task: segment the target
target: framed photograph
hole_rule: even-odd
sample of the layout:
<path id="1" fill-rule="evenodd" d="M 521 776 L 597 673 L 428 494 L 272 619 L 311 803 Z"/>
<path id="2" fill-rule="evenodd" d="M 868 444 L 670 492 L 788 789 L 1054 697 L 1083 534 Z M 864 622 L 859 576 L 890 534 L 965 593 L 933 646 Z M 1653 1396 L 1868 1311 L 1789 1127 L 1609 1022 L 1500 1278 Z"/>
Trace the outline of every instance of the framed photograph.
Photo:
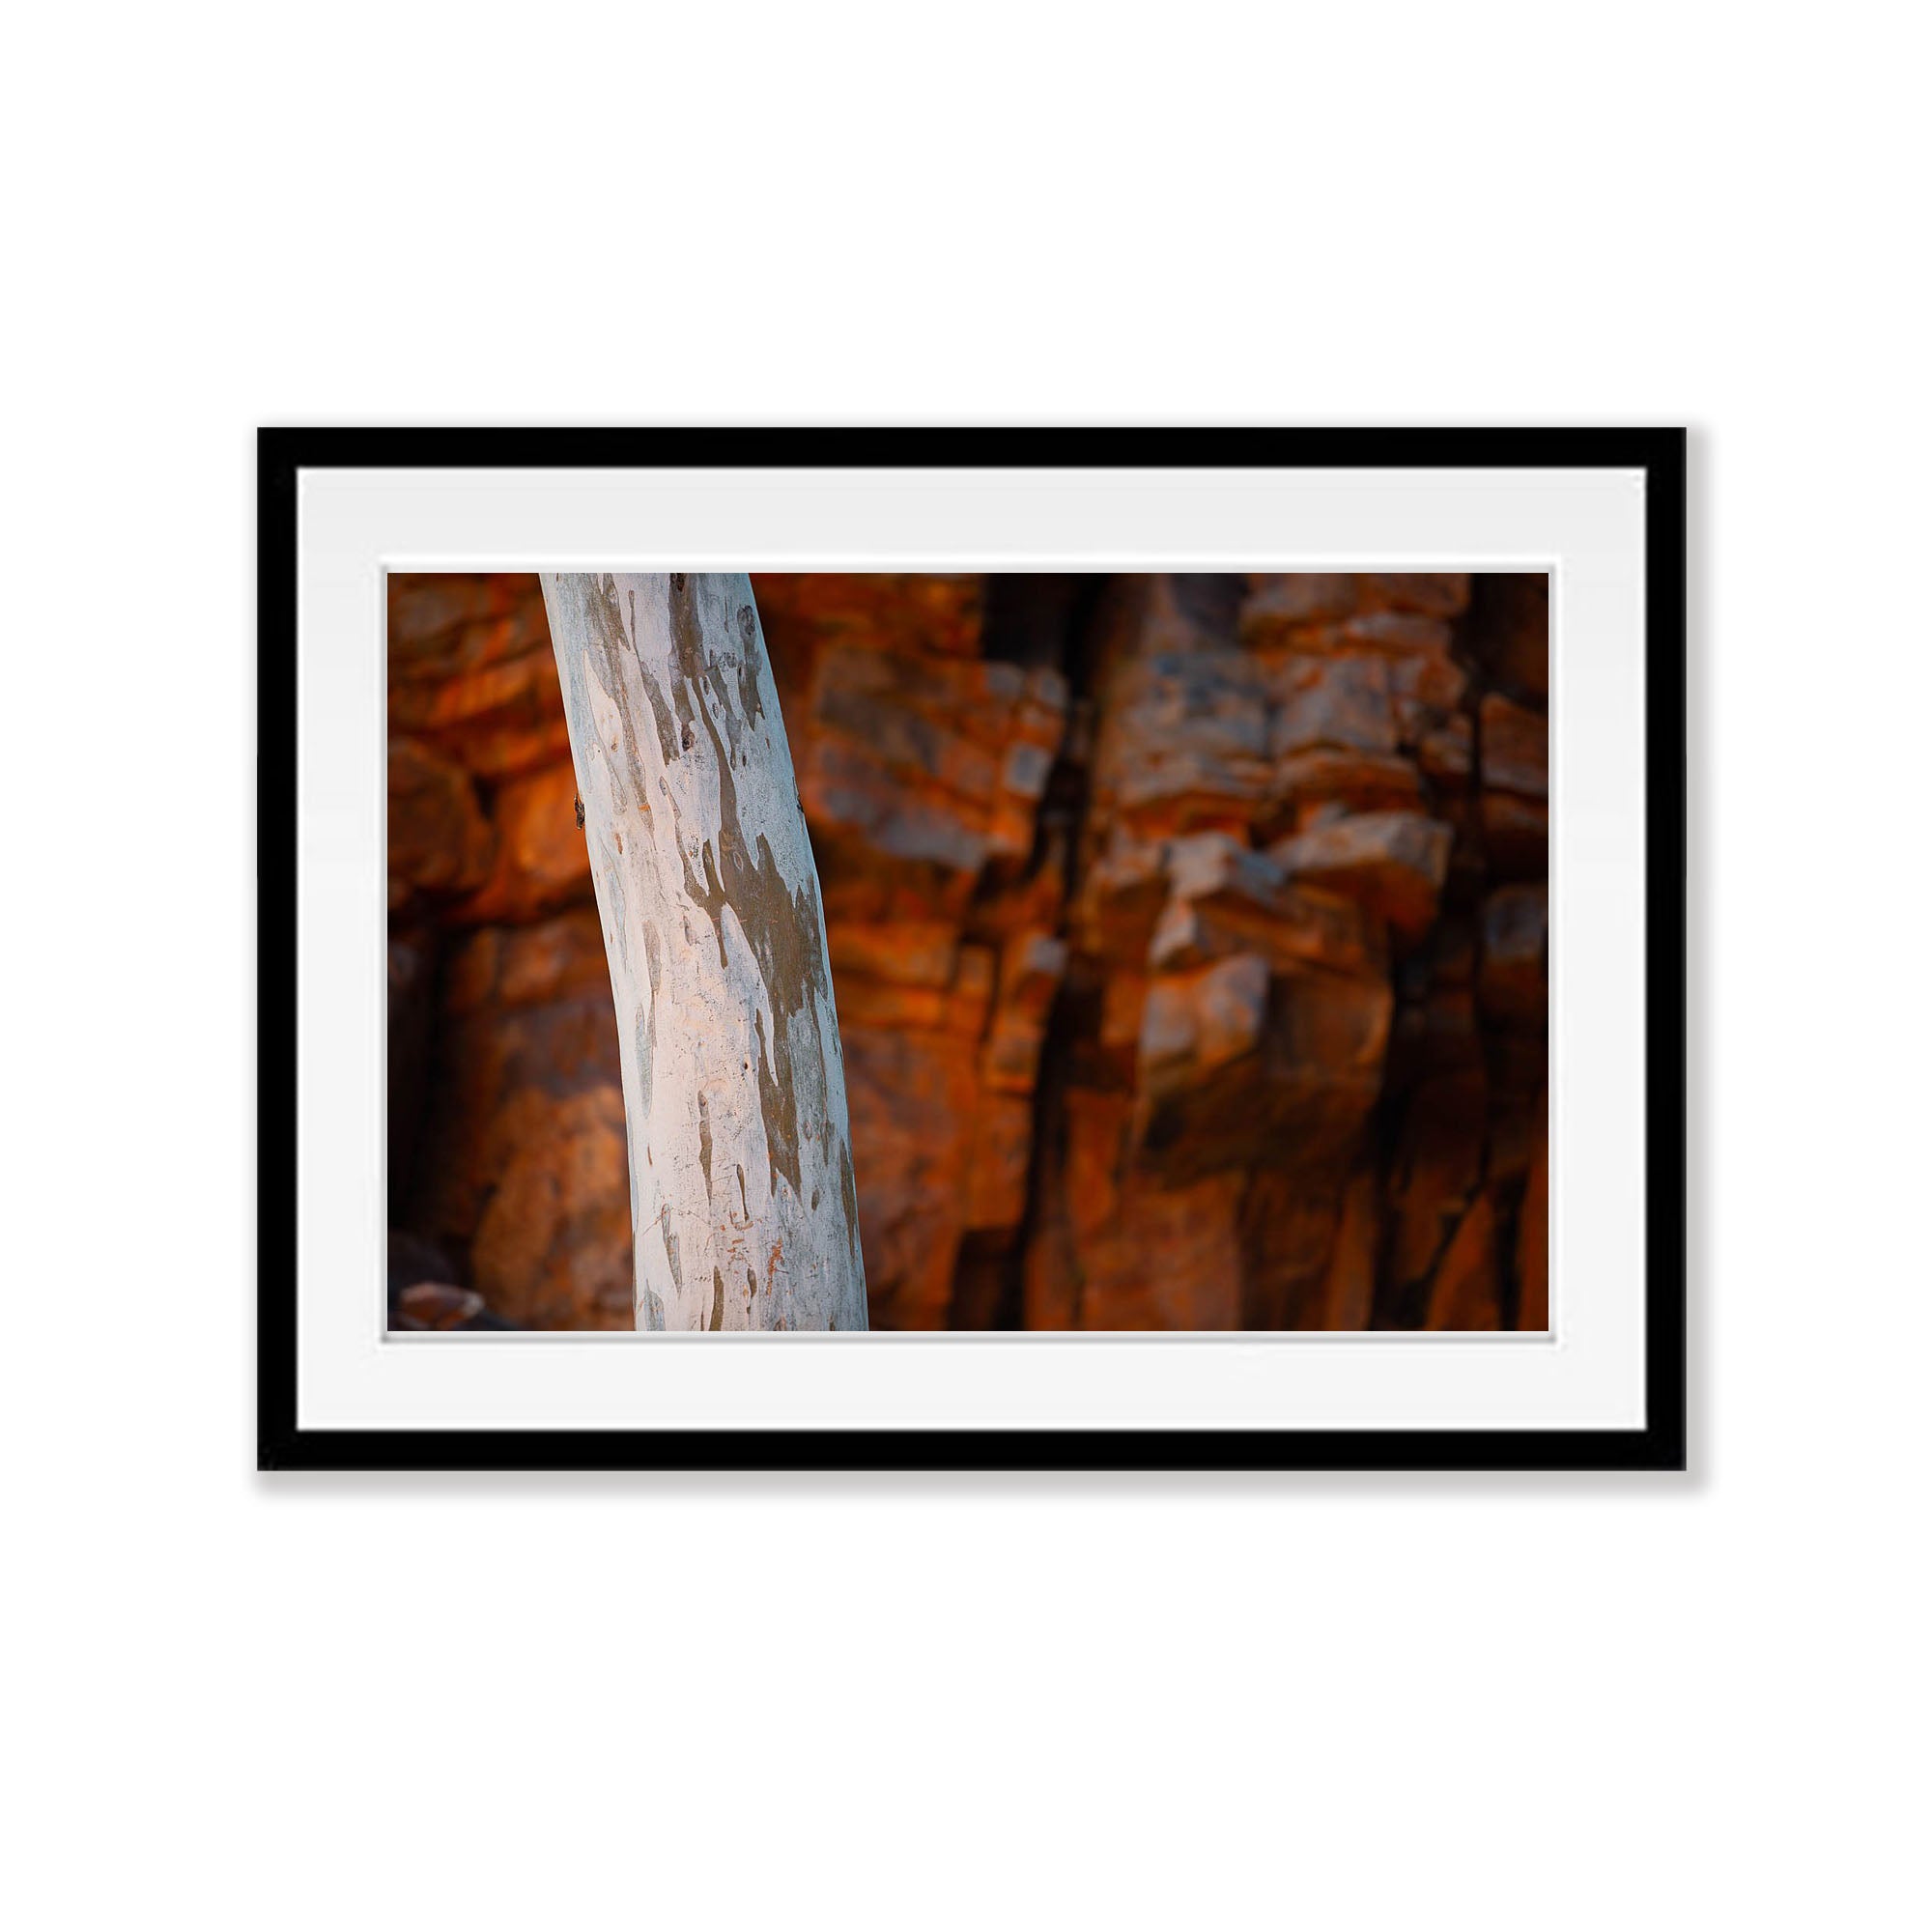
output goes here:
<path id="1" fill-rule="evenodd" d="M 1683 1468 L 1685 1462 L 1685 436 L 1680 430 L 270 430 L 259 435 L 260 1105 L 259 1462 L 262 1468 Z"/>

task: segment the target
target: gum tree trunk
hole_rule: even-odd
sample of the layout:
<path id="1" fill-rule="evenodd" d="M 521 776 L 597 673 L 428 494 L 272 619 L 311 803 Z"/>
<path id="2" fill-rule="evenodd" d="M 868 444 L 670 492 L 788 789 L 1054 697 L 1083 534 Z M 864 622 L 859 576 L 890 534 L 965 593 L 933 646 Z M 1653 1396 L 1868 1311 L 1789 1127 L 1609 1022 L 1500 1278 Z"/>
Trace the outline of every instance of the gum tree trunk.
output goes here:
<path id="1" fill-rule="evenodd" d="M 636 1325 L 640 1329 L 865 1329 L 867 1319 L 843 1073 L 816 873 L 751 585 L 744 575 L 545 575 L 543 588 L 558 668 L 619 1026 L 634 1231 Z"/>

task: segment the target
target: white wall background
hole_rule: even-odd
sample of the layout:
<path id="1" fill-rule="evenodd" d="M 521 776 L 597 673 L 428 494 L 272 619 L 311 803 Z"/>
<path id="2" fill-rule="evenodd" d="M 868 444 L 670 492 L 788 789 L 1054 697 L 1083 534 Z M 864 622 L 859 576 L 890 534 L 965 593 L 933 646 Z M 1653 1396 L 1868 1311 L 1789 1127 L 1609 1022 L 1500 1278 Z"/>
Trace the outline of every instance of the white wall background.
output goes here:
<path id="1" fill-rule="evenodd" d="M 34 10 L 9 30 L 5 158 L 6 940 L 6 1650 L 4 1917 L 20 1925 L 1134 1924 L 1547 1927 L 1924 1923 L 1926 1654 L 1927 720 L 1931 720 L 1921 18 L 1860 3 L 1798 24 L 1715 6 L 1062 10 L 1034 1 L 926 14 L 900 8 L 402 8 Z M 1689 1481 L 260 1481 L 251 1463 L 251 434 L 256 421 L 1655 421 L 1695 426 L 1693 1074 L 1696 1475 Z"/>

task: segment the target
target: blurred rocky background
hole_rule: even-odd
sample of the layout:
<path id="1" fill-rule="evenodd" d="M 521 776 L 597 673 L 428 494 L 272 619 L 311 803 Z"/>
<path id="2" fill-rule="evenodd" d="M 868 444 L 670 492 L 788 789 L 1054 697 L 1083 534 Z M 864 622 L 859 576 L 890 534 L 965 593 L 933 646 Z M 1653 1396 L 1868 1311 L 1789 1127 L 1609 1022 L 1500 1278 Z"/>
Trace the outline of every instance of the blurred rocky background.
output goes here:
<path id="1" fill-rule="evenodd" d="M 1538 574 L 1277 576 L 755 576 L 753 582 L 818 863 L 844 1052 L 872 1324 L 877 1327 L 1475 1329 L 1547 1325 L 1547 580 Z M 534 577 L 394 575 L 388 589 L 390 1321 L 395 1328 L 632 1326 L 629 1208 L 615 1024 L 543 602 Z"/>

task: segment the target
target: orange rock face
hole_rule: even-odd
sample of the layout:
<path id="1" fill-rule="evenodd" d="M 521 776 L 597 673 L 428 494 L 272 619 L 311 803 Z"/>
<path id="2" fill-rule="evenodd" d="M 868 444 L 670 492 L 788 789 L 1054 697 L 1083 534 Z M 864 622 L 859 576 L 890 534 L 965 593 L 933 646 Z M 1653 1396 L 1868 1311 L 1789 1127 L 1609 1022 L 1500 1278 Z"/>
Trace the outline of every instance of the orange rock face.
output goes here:
<path id="1" fill-rule="evenodd" d="M 445 953 L 424 1140 L 407 1218 L 410 1227 L 467 1262 L 466 1280 L 499 1316 L 528 1327 L 632 1327 L 632 1273 L 628 1169 L 614 1022 L 602 935 L 595 910 L 586 907 L 523 927 L 486 927 L 458 937 Z"/>
<path id="2" fill-rule="evenodd" d="M 1542 579 L 1438 574 L 1258 577 L 760 576 L 753 582 L 819 869 L 841 1030 L 872 1325 L 1124 1328 L 1542 1326 L 1547 1307 L 1547 589 Z M 627 1169 L 614 1023 L 542 601 L 534 578 L 393 577 L 390 584 L 391 1284 L 398 1325 L 629 1326 L 631 1280 Z M 399 1258 L 422 1253 L 414 1300 Z"/>

